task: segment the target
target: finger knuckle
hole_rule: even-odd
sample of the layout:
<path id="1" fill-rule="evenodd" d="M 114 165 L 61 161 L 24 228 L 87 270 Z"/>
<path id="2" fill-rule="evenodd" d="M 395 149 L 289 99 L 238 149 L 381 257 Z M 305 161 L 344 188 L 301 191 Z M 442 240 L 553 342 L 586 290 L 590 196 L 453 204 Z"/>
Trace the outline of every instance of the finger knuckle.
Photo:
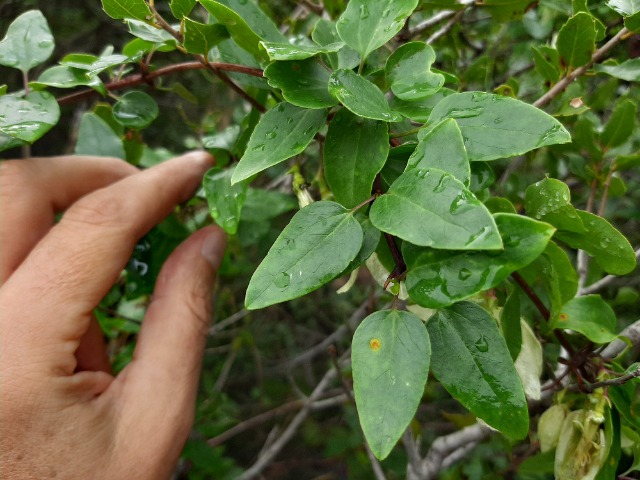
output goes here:
<path id="1" fill-rule="evenodd" d="M 81 199 L 69 208 L 63 217 L 62 222 L 67 223 L 112 228 L 118 225 L 122 225 L 127 218 L 129 208 L 127 199 L 122 197 L 106 196 L 99 191 Z"/>

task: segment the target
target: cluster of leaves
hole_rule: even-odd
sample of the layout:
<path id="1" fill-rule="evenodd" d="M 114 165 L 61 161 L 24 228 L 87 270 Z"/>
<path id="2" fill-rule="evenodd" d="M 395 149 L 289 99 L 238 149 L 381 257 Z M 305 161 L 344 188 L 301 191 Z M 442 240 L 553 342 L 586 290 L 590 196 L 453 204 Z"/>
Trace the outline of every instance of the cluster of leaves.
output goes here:
<path id="1" fill-rule="evenodd" d="M 198 0 L 171 0 L 169 8 L 177 23 L 171 25 L 145 0 L 103 0 L 104 11 L 112 18 L 125 20 L 134 38 L 118 54 L 108 47 L 99 55 L 71 53 L 30 81 L 29 72 L 51 56 L 55 44 L 43 15 L 31 10 L 14 20 L 0 44 L 0 64 L 20 70 L 25 80 L 21 92 L 0 91 L 0 150 L 32 144 L 58 122 L 60 111 L 51 89 L 89 87 L 102 96 L 128 85 L 122 78 L 140 63 L 145 68 L 136 85 L 155 78 L 149 63 L 153 53 L 177 52 L 196 60 L 188 65 L 217 76 L 241 94 L 252 108 L 222 132 L 202 137 L 201 144 L 216 154 L 220 165 L 208 172 L 202 184 L 212 219 L 233 236 L 246 223 L 257 226 L 297 207 L 291 195 L 248 185 L 291 173 L 300 208 L 281 231 L 248 283 L 244 305 L 251 311 L 300 297 L 365 267 L 394 298 L 394 309 L 374 312 L 359 325 L 352 340 L 353 389 L 361 427 L 373 454 L 381 460 L 389 455 L 422 403 L 429 374 L 474 416 L 513 439 L 523 440 L 531 430 L 528 401 L 541 400 L 542 339 L 563 347 L 579 383 L 593 383 L 625 369 L 619 363 L 603 364 L 593 352 L 616 338 L 620 327 L 609 301 L 596 294 L 585 294 L 585 283 L 633 272 L 637 256 L 626 237 L 604 218 L 608 197 L 625 193 L 622 172 L 638 170 L 637 95 L 629 87 L 640 80 L 640 58 L 595 63 L 603 54 L 596 46 L 624 26 L 622 33 L 640 31 L 640 5 L 633 1 L 610 0 L 597 8 L 586 1 L 542 2 L 532 10 L 530 1 L 488 1 L 475 7 L 496 22 L 514 21 L 532 40 L 513 60 L 534 59 L 519 78 L 506 66 L 506 81 L 489 92 L 478 79 L 489 70 L 487 53 L 459 73 L 452 69 L 463 61 L 460 46 L 444 44 L 440 51 L 415 37 L 421 21 L 443 9 L 464 10 L 470 2 L 399 0 L 324 2 L 331 16 L 315 17 L 296 36 L 286 36 L 261 8 L 251 0 Z M 527 468 L 544 472 L 550 451 L 557 479 L 606 477 L 617 469 L 623 443 L 639 438 L 640 428 L 632 413 L 638 399 L 633 382 L 608 389 L 610 403 L 602 392 L 561 396 L 537 427 L 543 452 Z M 144 144 L 140 133 L 159 116 L 158 104 L 150 94 L 131 89 L 112 104 L 100 104 L 81 118 L 75 152 L 119 157 L 145 166 L 164 157 Z M 495 196 L 496 168 L 506 170 L 525 161 L 543 166 L 550 175 L 527 184 L 503 185 L 504 196 Z M 574 77 L 538 107 L 550 102 L 550 114 L 522 99 L 546 92 Z M 584 210 L 575 208 L 571 195 L 577 184 Z M 539 308 L 537 314 L 525 305 L 523 290 Z M 243 67 L 226 74 L 223 63 Z M 587 71 L 595 76 L 591 84 L 579 76 Z M 601 199 L 598 214 L 593 213 L 596 195 Z M 194 20 L 205 11 L 207 23 Z M 605 103 L 618 96 L 610 111 Z M 548 360 L 558 362 L 557 348 Z M 555 43 L 545 42 L 556 31 Z"/>

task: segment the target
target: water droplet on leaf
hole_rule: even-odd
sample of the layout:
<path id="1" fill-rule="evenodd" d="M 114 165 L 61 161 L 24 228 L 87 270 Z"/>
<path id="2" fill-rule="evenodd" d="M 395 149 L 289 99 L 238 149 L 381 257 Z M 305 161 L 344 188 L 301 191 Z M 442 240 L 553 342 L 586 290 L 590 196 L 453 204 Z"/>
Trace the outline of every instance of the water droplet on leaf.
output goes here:
<path id="1" fill-rule="evenodd" d="M 489 346 L 486 337 L 482 334 L 481 336 L 474 344 L 477 350 L 483 353 L 487 352 L 489 350 Z"/>
<path id="2" fill-rule="evenodd" d="M 472 273 L 469 269 L 463 268 L 459 271 L 458 278 L 463 281 L 469 278 L 472 274 Z"/>
<path id="3" fill-rule="evenodd" d="M 285 272 L 281 272 L 280 274 L 276 275 L 273 282 L 276 287 L 280 288 L 284 288 L 288 287 L 291 281 L 291 275 Z"/>

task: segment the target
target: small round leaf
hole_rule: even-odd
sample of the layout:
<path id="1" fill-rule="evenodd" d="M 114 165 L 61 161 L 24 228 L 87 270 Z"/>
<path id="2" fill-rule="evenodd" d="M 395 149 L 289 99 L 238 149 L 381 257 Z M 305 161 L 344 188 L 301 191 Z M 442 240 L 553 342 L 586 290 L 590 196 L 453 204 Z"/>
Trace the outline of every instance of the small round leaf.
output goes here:
<path id="1" fill-rule="evenodd" d="M 125 93 L 113 107 L 113 115 L 117 122 L 124 126 L 135 130 L 139 130 L 145 128 L 152 123 L 158 115 L 159 111 L 156 101 L 150 96 L 142 92 L 136 91 Z"/>

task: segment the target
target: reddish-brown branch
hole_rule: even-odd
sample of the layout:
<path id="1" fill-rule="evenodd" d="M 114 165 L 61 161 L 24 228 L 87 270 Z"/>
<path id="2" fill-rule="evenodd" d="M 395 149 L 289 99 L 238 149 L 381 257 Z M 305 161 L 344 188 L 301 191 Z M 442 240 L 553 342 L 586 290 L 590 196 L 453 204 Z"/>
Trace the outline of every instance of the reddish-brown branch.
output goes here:
<path id="1" fill-rule="evenodd" d="M 517 272 L 513 272 L 511 276 L 534 304 L 543 317 L 548 321 L 550 318 L 550 312 L 536 293 L 521 275 Z M 574 355 L 574 351 L 570 344 L 561 331 L 557 329 L 554 329 L 554 334 L 562 346 L 570 355 Z"/>
<path id="2" fill-rule="evenodd" d="M 114 81 L 104 85 L 108 91 L 115 91 L 136 86 L 166 75 L 192 70 L 199 70 L 207 68 L 205 65 L 198 61 L 180 63 L 160 68 L 145 75 L 141 74 L 136 74 L 128 76 L 120 80 Z M 241 73 L 258 77 L 264 76 L 262 70 L 235 64 L 210 62 L 210 65 L 219 71 L 228 71 Z M 64 105 L 76 102 L 99 95 L 94 89 L 88 89 L 58 98 L 58 104 Z"/>

